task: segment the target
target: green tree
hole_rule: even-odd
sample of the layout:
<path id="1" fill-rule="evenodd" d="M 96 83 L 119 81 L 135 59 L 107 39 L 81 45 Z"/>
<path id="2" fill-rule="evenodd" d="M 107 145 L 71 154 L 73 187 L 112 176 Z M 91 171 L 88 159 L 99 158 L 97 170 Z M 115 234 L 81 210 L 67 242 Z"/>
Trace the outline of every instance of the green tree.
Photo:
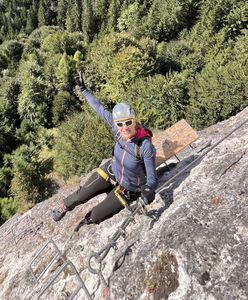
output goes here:
<path id="1" fill-rule="evenodd" d="M 139 77 L 149 76 L 155 72 L 155 62 L 156 50 L 155 43 L 148 38 L 139 40 L 139 41 L 127 33 L 113 33 L 103 37 L 93 44 L 88 54 L 84 70 L 88 85 L 90 87 L 94 90 L 101 90 L 101 95 L 103 99 L 111 98 L 114 101 L 118 101 L 120 97 L 134 80 Z"/>
<path id="2" fill-rule="evenodd" d="M 8 65 L 8 59 L 6 55 L 2 50 L 0 53 L 0 72 L 1 72 L 6 69 L 7 69 Z"/>
<path id="3" fill-rule="evenodd" d="M 13 39 L 15 36 L 14 20 L 12 19 L 14 18 L 13 13 L 12 14 L 10 10 L 7 14 L 6 12 L 5 18 L 6 16 L 5 20 L 6 34 L 9 39 Z"/>
<path id="4" fill-rule="evenodd" d="M 94 89 L 98 89 L 105 86 L 111 76 L 113 65 L 113 61 L 117 55 L 127 47 L 129 46 L 138 48 L 145 52 L 139 44 L 137 40 L 128 33 L 111 33 L 113 34 L 106 35 L 98 39 L 91 47 L 88 53 L 85 66 L 85 74 L 88 81 L 89 86 Z"/>
<path id="5" fill-rule="evenodd" d="M 56 74 L 57 79 L 60 86 L 65 89 L 69 87 L 72 82 L 73 78 L 73 63 L 71 57 L 69 57 L 65 52 L 62 56 L 57 69 Z"/>
<path id="6" fill-rule="evenodd" d="M 200 9 L 201 15 L 201 21 L 205 27 L 206 28 L 210 29 L 212 33 L 216 33 L 224 27 L 225 25 L 226 16 L 229 15 L 229 14 L 233 7 L 237 5 L 240 1 L 238 0 L 209 0 L 204 2 L 203 2 Z M 208 8 L 211 7 L 211 9 Z"/>
<path id="7" fill-rule="evenodd" d="M 38 15 L 38 21 L 39 27 L 41 26 L 48 25 L 52 25 L 55 23 L 54 14 L 51 6 L 51 2 L 48 0 L 40 0 L 39 4 Z"/>
<path id="8" fill-rule="evenodd" d="M 21 88 L 21 92 L 19 96 L 18 107 L 18 111 L 20 115 L 21 119 L 27 121 L 31 127 L 34 131 L 40 126 L 44 126 L 48 123 L 47 114 L 49 113 L 49 109 L 51 100 L 49 93 L 49 86 L 48 82 L 44 81 L 42 74 L 42 68 L 39 63 L 36 56 L 32 54 L 30 54 L 27 61 L 23 61 L 20 67 L 20 71 L 22 75 L 20 79 Z"/>
<path id="9" fill-rule="evenodd" d="M 37 27 L 38 23 L 37 15 L 36 14 L 32 8 L 28 10 L 27 14 L 27 18 L 25 31 L 29 34 Z"/>
<path id="10" fill-rule="evenodd" d="M 84 0 L 83 4 L 82 23 L 82 28 L 83 32 L 87 38 L 88 41 L 92 41 L 94 33 L 95 33 L 95 21 L 93 11 L 92 4 L 91 0 Z"/>
<path id="11" fill-rule="evenodd" d="M 107 18 L 108 21 L 107 22 L 106 28 L 107 32 L 115 32 L 117 29 L 118 22 L 118 18 L 120 13 L 120 7 L 121 5 L 120 0 L 111 0 L 108 11 Z"/>
<path id="12" fill-rule="evenodd" d="M 11 182 L 11 187 L 10 189 L 11 193 L 18 204 L 18 210 L 24 211 L 39 202 L 45 199 L 49 194 L 49 188 L 50 181 L 47 177 L 51 170 L 51 163 L 50 159 L 44 159 L 46 160 L 40 158 L 40 145 L 32 143 L 28 145 L 22 145 L 14 151 L 12 155 L 13 167 L 13 178 Z"/>
<path id="13" fill-rule="evenodd" d="M 57 134 L 55 138 L 54 151 L 55 151 L 54 162 L 54 168 L 57 174 L 66 179 L 76 175 L 81 176 L 79 175 L 85 174 L 91 170 L 103 160 L 101 159 L 108 158 L 111 154 L 112 142 L 113 138 L 111 133 L 107 127 L 95 115 L 95 113 L 83 112 L 85 113 L 76 114 L 72 116 L 58 128 Z"/>
<path id="14" fill-rule="evenodd" d="M 54 97 L 52 113 L 53 113 L 53 119 L 52 117 L 53 123 L 54 125 L 58 125 L 68 117 L 74 112 L 80 110 L 80 105 L 79 101 L 74 97 L 76 96 L 71 95 L 68 91 L 60 90 L 56 96 Z"/>
<path id="15" fill-rule="evenodd" d="M 248 29 L 248 4 L 247 2 L 243 3 L 243 1 L 240 2 L 236 4 L 238 5 L 234 5 L 228 15 L 226 16 L 225 21 L 226 25 L 224 29 L 225 29 L 227 38 L 231 37 L 233 39 L 237 36 L 241 34 L 243 30 Z"/>
<path id="16" fill-rule="evenodd" d="M 82 27 L 81 24 L 81 12 L 82 8 L 81 7 L 81 3 L 77 0 L 72 0 L 68 5 L 67 9 L 66 20 L 66 29 L 71 32 L 80 31 Z"/>
<path id="17" fill-rule="evenodd" d="M 188 73 L 193 75 L 202 70 L 203 66 L 204 68 L 205 61 L 204 57 L 201 52 L 201 45 L 192 42 L 187 40 L 187 38 L 182 38 L 178 40 L 174 40 L 167 42 L 162 42 L 158 44 L 157 49 L 157 62 L 158 68 L 157 68 L 160 73 L 165 74 L 171 71 L 176 71 L 180 72 L 185 70 Z"/>
<path id="18" fill-rule="evenodd" d="M 248 53 L 248 35 L 240 36 L 234 46 L 230 46 L 218 53 L 217 55 L 213 52 L 214 56 L 200 73 L 195 77 L 194 81 L 190 81 L 189 90 L 190 100 L 190 104 L 187 111 L 187 117 L 191 124 L 198 128 L 202 128 L 214 124 L 219 121 L 223 120 L 235 114 L 247 106 L 248 92 L 247 85 L 248 75 L 247 62 L 246 64 Z"/>
<path id="19" fill-rule="evenodd" d="M 38 21 L 39 27 L 41 26 L 48 25 L 47 6 L 46 8 L 45 4 L 46 4 L 45 0 L 41 0 L 39 3 L 38 16 Z"/>
<path id="20" fill-rule="evenodd" d="M 16 129 L 19 125 L 20 120 L 17 111 L 17 102 L 18 96 L 20 92 L 20 87 L 18 81 L 9 79 L 4 82 L 4 83 L 0 85 L 0 165 L 1 167 L 1 162 L 3 158 L 4 153 L 9 153 L 17 146 L 17 141 L 15 137 L 15 133 Z"/>
<path id="21" fill-rule="evenodd" d="M 165 41 L 177 38 L 181 30 L 185 28 L 190 28 L 195 21 L 197 16 L 198 7 L 199 1 L 197 0 L 165 0 L 154 0 L 147 14 L 142 21 L 143 24 L 140 29 L 144 34 L 159 41 Z"/>
<path id="22" fill-rule="evenodd" d="M 141 6 L 138 1 L 133 2 L 135 3 L 130 4 L 127 8 L 122 10 L 119 18 L 118 19 L 118 24 L 117 26 L 120 32 L 125 31 L 132 33 L 134 35 L 136 35 L 141 25 Z"/>
<path id="23" fill-rule="evenodd" d="M 107 16 L 109 5 L 110 0 L 99 0 L 95 2 L 92 3 L 94 4 L 93 8 L 95 27 L 95 33 L 100 32 L 104 32 L 106 28 L 107 20 Z"/>
<path id="24" fill-rule="evenodd" d="M 22 55 L 23 49 L 23 44 L 20 42 L 16 40 L 11 40 L 7 42 L 5 48 L 6 49 L 5 52 L 7 57 L 10 62 L 18 62 L 20 59 Z"/>
<path id="25" fill-rule="evenodd" d="M 150 77 L 137 79 L 129 88 L 126 93 L 125 96 L 136 111 L 137 117 L 140 122 L 148 127 L 164 129 L 170 126 L 180 119 L 185 117 L 185 112 L 189 102 L 188 97 L 187 80 L 180 74 L 176 72 L 172 72 L 166 75 L 168 76 L 157 75 Z"/>
<path id="26" fill-rule="evenodd" d="M 58 0 L 57 9 L 57 20 L 58 24 L 61 28 L 65 29 L 65 25 L 67 9 L 68 5 L 68 0 Z"/>
<path id="27" fill-rule="evenodd" d="M 51 100 L 57 92 L 57 90 L 59 87 L 58 81 L 56 75 L 55 77 L 59 63 L 62 57 L 62 54 L 50 52 L 49 52 L 44 56 L 43 73 L 43 74 L 45 82 L 49 82 L 49 86 L 48 88 Z"/>
<path id="28" fill-rule="evenodd" d="M 75 66 L 77 70 L 83 69 L 83 65 L 84 57 L 83 53 L 78 50 L 77 50 L 74 55 L 73 60 L 75 62 Z"/>
<path id="29" fill-rule="evenodd" d="M 49 34 L 45 37 L 43 39 L 41 42 L 41 50 L 44 51 L 50 55 L 54 52 L 55 53 L 59 53 L 63 54 L 64 52 L 69 55 L 74 55 L 77 50 L 83 52 L 84 50 L 84 37 L 82 33 L 76 32 L 71 32 L 59 30 L 56 30 L 56 31 Z"/>
<path id="30" fill-rule="evenodd" d="M 14 17 L 14 24 L 15 36 L 17 36 L 19 32 L 24 32 L 24 27 L 22 23 L 23 22 L 21 21 L 26 21 L 26 14 L 25 17 L 24 16 L 23 20 L 21 18 L 17 13 Z"/>
<path id="31" fill-rule="evenodd" d="M 12 216 L 16 213 L 18 205 L 17 206 L 17 202 L 14 198 L 10 197 L 11 198 L 0 198 L 0 225 L 4 223 L 6 221 Z"/>
<path id="32" fill-rule="evenodd" d="M 58 29 L 58 27 L 52 26 L 42 26 L 42 27 L 35 29 L 29 36 L 25 42 L 24 48 L 23 51 L 23 57 L 24 59 L 28 59 L 28 55 L 32 53 L 37 55 L 38 52 L 44 39 L 49 35 L 55 33 Z"/>
<path id="33" fill-rule="evenodd" d="M 10 195 L 10 194 L 9 190 L 11 181 L 13 177 L 12 166 L 11 155 L 9 154 L 5 154 L 3 158 L 3 163 L 1 163 L 0 174 L 0 198 L 9 197 Z"/>
<path id="34" fill-rule="evenodd" d="M 137 78 L 147 76 L 153 72 L 155 63 L 148 53 L 137 47 L 129 46 L 124 48 L 120 51 L 113 57 L 109 77 L 108 83 L 105 88 L 105 91 L 110 95 L 113 100 L 119 100 L 124 91 L 128 89 L 129 85 Z"/>

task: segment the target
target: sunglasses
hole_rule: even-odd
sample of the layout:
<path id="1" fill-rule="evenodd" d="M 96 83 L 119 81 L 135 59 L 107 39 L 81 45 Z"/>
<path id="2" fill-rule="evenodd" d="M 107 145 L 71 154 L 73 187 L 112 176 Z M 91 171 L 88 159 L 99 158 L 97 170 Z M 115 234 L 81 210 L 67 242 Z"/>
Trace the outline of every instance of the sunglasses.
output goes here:
<path id="1" fill-rule="evenodd" d="M 121 128 L 125 126 L 127 127 L 132 125 L 133 124 L 133 120 L 131 119 L 129 120 L 128 120 L 121 122 L 116 122 L 117 127 Z"/>

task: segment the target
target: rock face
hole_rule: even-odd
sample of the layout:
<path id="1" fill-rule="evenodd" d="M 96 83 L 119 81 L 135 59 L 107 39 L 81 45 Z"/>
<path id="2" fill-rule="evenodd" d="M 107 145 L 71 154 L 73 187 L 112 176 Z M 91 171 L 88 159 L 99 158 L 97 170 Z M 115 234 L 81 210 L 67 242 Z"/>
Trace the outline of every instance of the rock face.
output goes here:
<path id="1" fill-rule="evenodd" d="M 88 296 L 84 289 L 80 289 L 74 299 L 159 300 L 165 299 L 174 300 L 182 299 L 209 300 L 248 299 L 248 207 L 247 203 L 248 183 L 248 122 L 247 122 L 215 148 L 178 177 L 156 195 L 156 199 L 148 208 L 148 216 L 137 214 L 135 218 L 136 223 L 131 223 L 127 226 L 125 239 L 120 237 L 117 242 L 118 250 L 111 249 L 100 265 L 94 255 L 89 266 L 99 273 L 95 275 L 88 270 L 88 260 L 92 253 L 101 251 L 108 243 L 108 237 L 112 237 L 124 220 L 130 216 L 130 212 L 126 210 L 98 225 L 84 225 L 77 234 L 73 234 L 74 227 L 94 205 L 103 199 L 104 195 L 97 198 L 67 214 L 62 222 L 56 223 L 51 220 L 51 210 L 58 206 L 62 198 L 72 192 L 75 188 L 60 190 L 57 195 L 37 205 L 22 216 L 15 216 L 0 228 L 1 241 L 0 248 L 0 299 L 36 299 L 46 285 L 60 269 L 63 262 L 68 260 L 74 264 L 80 278 L 74 274 L 72 267 L 65 268 L 39 299 L 68 299 L 76 290 L 82 279 L 89 292 Z M 248 107 L 236 116 L 226 121 L 217 124 L 199 133 L 201 137 L 194 144 L 195 150 L 199 149 L 209 141 L 214 144 L 248 117 Z M 176 164 L 160 170 L 160 186 L 167 180 L 180 171 L 197 157 L 196 153 L 182 153 L 182 161 Z M 39 250 L 52 238 L 61 253 L 61 259 L 54 262 L 42 276 L 42 272 L 56 252 L 52 242 L 35 258 Z M 103 288 L 105 280 L 109 285 L 110 289 Z M 99 276 L 100 267 L 104 280 Z M 42 277 L 36 282 L 34 277 Z M 83 183 L 87 178 L 81 178 Z"/>

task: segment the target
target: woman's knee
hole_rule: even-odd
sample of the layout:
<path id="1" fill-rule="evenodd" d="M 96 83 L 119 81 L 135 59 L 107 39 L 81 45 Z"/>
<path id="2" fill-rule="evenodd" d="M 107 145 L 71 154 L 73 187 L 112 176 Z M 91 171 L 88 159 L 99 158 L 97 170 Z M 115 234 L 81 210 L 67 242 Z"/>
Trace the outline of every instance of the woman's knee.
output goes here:
<path id="1" fill-rule="evenodd" d="M 118 203 L 115 206 L 111 207 L 107 206 L 109 205 L 103 205 L 107 203 L 100 203 L 100 204 L 93 208 L 90 215 L 90 220 L 91 218 L 92 222 L 97 224 L 111 217 L 119 212 L 123 209 L 124 209 L 124 206 Z"/>

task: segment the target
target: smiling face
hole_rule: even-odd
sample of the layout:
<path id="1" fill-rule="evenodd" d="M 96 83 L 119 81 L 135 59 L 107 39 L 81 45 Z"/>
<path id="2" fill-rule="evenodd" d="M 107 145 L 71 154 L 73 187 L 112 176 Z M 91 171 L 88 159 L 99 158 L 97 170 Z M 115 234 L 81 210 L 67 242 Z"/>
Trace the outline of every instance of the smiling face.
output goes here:
<path id="1" fill-rule="evenodd" d="M 127 119 L 122 121 L 118 121 L 116 122 L 115 123 L 123 139 L 126 141 L 135 136 L 136 132 L 136 120 L 132 118 L 133 119 Z"/>

